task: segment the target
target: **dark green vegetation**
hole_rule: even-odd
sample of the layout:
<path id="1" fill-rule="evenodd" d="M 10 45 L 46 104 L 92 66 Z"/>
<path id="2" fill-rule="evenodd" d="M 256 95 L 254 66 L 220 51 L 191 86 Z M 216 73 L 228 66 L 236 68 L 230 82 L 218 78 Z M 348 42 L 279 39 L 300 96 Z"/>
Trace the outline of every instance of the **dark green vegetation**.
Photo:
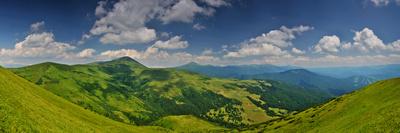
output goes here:
<path id="1" fill-rule="evenodd" d="M 105 117 L 84 109 L 63 99 L 44 89 L 0 67 L 0 132 L 4 133 L 13 132 L 165 132 L 169 130 L 160 128 L 147 126 L 139 127 L 126 124 L 114 121 Z"/>
<path id="2" fill-rule="evenodd" d="M 157 121 L 161 121 L 169 116 L 185 115 L 189 115 L 209 121 L 225 127 L 235 127 L 258 123 L 285 115 L 288 111 L 301 110 L 320 103 L 329 98 L 331 98 L 326 93 L 285 84 L 280 82 L 267 81 L 245 80 L 211 78 L 194 73 L 181 71 L 173 69 L 154 69 L 148 68 L 128 57 L 125 57 L 111 61 L 94 63 L 82 65 L 75 65 L 71 66 L 53 63 L 44 63 L 16 69 L 12 69 L 15 73 L 28 80 L 71 102 L 102 115 L 118 121 L 134 125 L 149 125 L 153 124 Z M 157 124 L 170 128 L 169 124 Z"/>
<path id="3" fill-rule="evenodd" d="M 387 80 L 377 82 L 362 89 L 335 99 L 325 104 L 311 108 L 297 114 L 280 119 L 274 120 L 248 128 L 249 132 L 324 132 L 322 133 L 329 132 L 400 132 L 400 78 Z"/>

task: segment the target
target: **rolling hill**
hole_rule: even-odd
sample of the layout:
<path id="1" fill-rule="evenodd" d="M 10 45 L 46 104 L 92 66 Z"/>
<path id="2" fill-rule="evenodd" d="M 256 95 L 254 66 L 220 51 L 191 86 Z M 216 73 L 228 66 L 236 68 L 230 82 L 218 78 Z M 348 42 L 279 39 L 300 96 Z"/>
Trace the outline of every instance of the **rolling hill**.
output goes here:
<path id="1" fill-rule="evenodd" d="M 11 70 L 18 75 L 30 81 L 71 102 L 102 115 L 118 121 L 134 125 L 149 125 L 158 120 L 170 116 L 174 116 L 189 115 L 227 127 L 234 127 L 257 123 L 280 117 L 290 111 L 302 110 L 306 108 L 320 103 L 331 97 L 326 93 L 273 81 L 242 80 L 211 78 L 198 74 L 172 69 L 156 69 L 148 68 L 128 57 L 123 57 L 115 60 L 78 65 L 67 65 L 52 63 L 44 63 Z"/>
<path id="2" fill-rule="evenodd" d="M 0 67 L 0 132 L 166 132 L 168 130 L 157 127 L 144 126 L 140 127 L 129 125 L 111 120 L 105 117 L 84 109 L 63 99 L 44 89 L 20 77 L 5 69 Z"/>
<path id="3" fill-rule="evenodd" d="M 297 114 L 293 115 L 277 120 L 270 121 L 266 123 L 251 127 L 248 132 L 399 132 L 400 130 L 400 78 L 396 78 L 377 82 L 362 89 L 335 99 L 325 104 L 311 108 Z"/>
<path id="4" fill-rule="evenodd" d="M 202 74 L 213 77 L 228 78 L 237 78 L 242 76 L 243 75 L 252 75 L 257 74 L 270 73 L 281 72 L 293 69 L 298 69 L 298 67 L 290 66 L 278 66 L 266 64 L 262 65 L 239 65 L 223 66 L 203 65 L 193 62 L 177 67 L 176 68 L 176 69 L 185 70 Z"/>

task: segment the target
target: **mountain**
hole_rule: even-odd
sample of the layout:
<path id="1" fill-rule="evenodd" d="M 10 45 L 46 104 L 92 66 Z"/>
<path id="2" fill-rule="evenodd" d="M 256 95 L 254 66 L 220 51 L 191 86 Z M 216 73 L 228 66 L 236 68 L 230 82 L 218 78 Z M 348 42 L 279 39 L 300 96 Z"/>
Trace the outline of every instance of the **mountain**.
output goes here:
<path id="1" fill-rule="evenodd" d="M 347 78 L 346 78 L 343 80 L 351 82 L 354 87 L 359 88 L 360 88 L 375 82 L 381 79 L 373 76 L 352 76 Z"/>
<path id="2" fill-rule="evenodd" d="M 127 56 L 116 60 L 77 65 L 67 65 L 52 63 L 45 63 L 14 69 L 10 69 L 16 74 L 28 80 L 69 101 L 99 114 L 118 121 L 133 125 L 150 125 L 156 121 L 169 116 L 177 116 L 188 115 L 212 122 L 225 127 L 234 127 L 257 123 L 283 116 L 289 111 L 302 110 L 314 105 L 321 103 L 331 97 L 326 93 L 273 81 L 224 79 L 212 78 L 194 73 L 172 69 L 158 69 L 148 68 Z"/>
<path id="3" fill-rule="evenodd" d="M 111 120 L 105 117 L 84 109 L 63 99 L 44 89 L 20 77 L 5 69 L 0 67 L 0 132 L 164 132 L 169 131 L 161 128 L 146 126 L 141 127 L 129 125 Z"/>
<path id="4" fill-rule="evenodd" d="M 245 79 L 266 79 L 279 81 L 296 85 L 306 88 L 321 90 L 328 92 L 336 96 L 341 94 L 346 93 L 363 86 L 367 85 L 371 82 L 362 82 L 359 77 L 352 77 L 348 79 L 339 79 L 314 73 L 305 69 L 294 69 L 286 71 L 275 73 L 268 73 L 253 75 L 245 75 L 240 78 Z"/>
<path id="5" fill-rule="evenodd" d="M 377 82 L 362 89 L 335 99 L 325 104 L 311 108 L 297 114 L 280 119 L 271 121 L 249 128 L 250 132 L 398 132 L 400 128 L 400 78 L 396 78 Z"/>
<path id="6" fill-rule="evenodd" d="M 292 69 L 296 69 L 299 67 L 287 66 L 276 66 L 267 64 L 261 65 L 241 65 L 223 66 L 203 65 L 193 62 L 186 64 L 175 68 L 177 69 L 200 73 L 209 76 L 213 77 L 228 78 L 235 78 L 239 77 L 243 75 L 250 75 L 266 73 L 280 72 Z"/>
<path id="7" fill-rule="evenodd" d="M 373 66 L 353 67 L 335 67 L 315 68 L 309 68 L 307 69 L 313 72 L 329 76 L 339 78 L 347 78 L 353 76 L 371 76 L 380 80 L 392 78 L 396 77 L 400 77 L 400 64 L 392 64 L 388 65 L 381 65 Z"/>

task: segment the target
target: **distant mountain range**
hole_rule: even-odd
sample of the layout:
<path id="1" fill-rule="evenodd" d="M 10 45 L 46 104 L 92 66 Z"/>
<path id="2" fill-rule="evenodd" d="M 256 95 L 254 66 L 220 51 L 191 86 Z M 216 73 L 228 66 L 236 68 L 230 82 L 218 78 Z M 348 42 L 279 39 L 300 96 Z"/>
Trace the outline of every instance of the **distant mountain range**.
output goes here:
<path id="1" fill-rule="evenodd" d="M 342 67 L 320 68 L 314 68 L 306 69 L 294 66 L 290 66 L 260 65 L 225 66 L 200 65 L 194 62 L 175 68 L 200 73 L 208 76 L 225 78 L 248 79 L 266 79 L 279 81 L 299 86 L 306 88 L 310 88 L 322 90 L 330 92 L 333 95 L 340 95 L 365 86 L 376 81 L 396 77 L 400 77 L 400 65 L 384 65 L 380 66 L 358 67 Z"/>
<path id="2" fill-rule="evenodd" d="M 335 67 L 315 68 L 309 68 L 307 69 L 313 72 L 329 76 L 339 78 L 346 78 L 354 76 L 366 76 L 373 77 L 379 79 L 387 79 L 391 78 L 398 77 L 400 76 L 400 64 L 392 64 L 388 65 L 382 65 L 372 66 L 352 67 Z"/>

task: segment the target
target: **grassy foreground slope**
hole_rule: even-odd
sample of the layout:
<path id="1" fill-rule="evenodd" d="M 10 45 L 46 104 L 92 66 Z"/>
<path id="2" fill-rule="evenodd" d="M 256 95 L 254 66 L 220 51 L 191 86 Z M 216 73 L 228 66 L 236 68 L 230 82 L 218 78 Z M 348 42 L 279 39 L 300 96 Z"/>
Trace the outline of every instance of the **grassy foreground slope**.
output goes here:
<path id="1" fill-rule="evenodd" d="M 44 89 L 17 76 L 11 72 L 0 67 L 0 132 L 156 132 L 167 131 L 163 129 L 154 127 L 136 127 L 118 122 L 112 120 L 84 109 L 63 99 Z"/>
<path id="2" fill-rule="evenodd" d="M 273 121 L 253 127 L 252 128 L 253 131 L 276 132 L 349 132 L 400 132 L 400 78 L 396 78 L 377 82 L 353 93 L 348 94 L 317 107 L 309 109 L 298 114 L 279 120 Z"/>
<path id="3" fill-rule="evenodd" d="M 83 107 L 115 120 L 136 125 L 147 125 L 159 119 L 167 116 L 184 115 L 191 115 L 229 127 L 263 122 L 269 120 L 287 110 L 299 110 L 320 103 L 327 98 L 326 94 L 321 93 L 276 82 L 248 80 L 236 80 L 212 78 L 189 72 L 180 71 L 173 69 L 156 69 L 148 68 L 128 57 L 124 57 L 115 60 L 81 65 L 67 65 L 51 63 L 44 63 L 16 69 L 12 69 L 15 73 L 28 80 L 39 85 L 55 94 Z"/>

